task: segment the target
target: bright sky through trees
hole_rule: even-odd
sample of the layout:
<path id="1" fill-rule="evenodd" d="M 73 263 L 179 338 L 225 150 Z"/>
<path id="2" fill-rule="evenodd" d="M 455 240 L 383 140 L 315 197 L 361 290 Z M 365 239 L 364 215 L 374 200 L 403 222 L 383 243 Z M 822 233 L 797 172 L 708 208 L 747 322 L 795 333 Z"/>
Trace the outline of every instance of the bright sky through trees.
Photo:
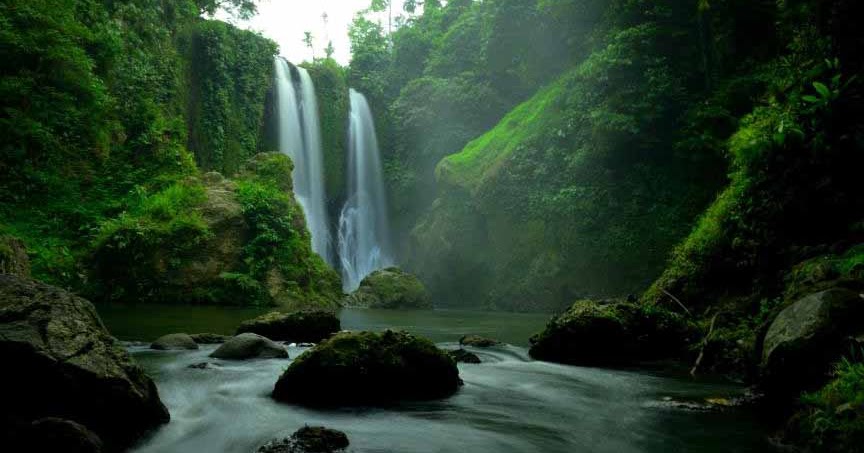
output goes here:
<path id="1" fill-rule="evenodd" d="M 312 59 L 312 52 L 303 41 L 305 31 L 312 32 L 315 57 L 323 57 L 328 43 L 331 40 L 335 49 L 334 57 L 339 63 L 345 65 L 350 61 L 350 47 L 348 37 L 348 28 L 355 14 L 369 7 L 370 0 L 262 0 L 258 6 L 258 15 L 247 21 L 229 21 L 241 27 L 258 31 L 280 44 L 281 55 L 296 63 Z M 394 17 L 402 12 L 402 0 L 394 0 L 393 9 Z M 385 13 L 378 15 L 386 27 L 387 15 Z M 219 15 L 220 19 L 229 20 L 223 15 Z M 325 12 L 327 17 L 325 23 L 324 16 Z"/>

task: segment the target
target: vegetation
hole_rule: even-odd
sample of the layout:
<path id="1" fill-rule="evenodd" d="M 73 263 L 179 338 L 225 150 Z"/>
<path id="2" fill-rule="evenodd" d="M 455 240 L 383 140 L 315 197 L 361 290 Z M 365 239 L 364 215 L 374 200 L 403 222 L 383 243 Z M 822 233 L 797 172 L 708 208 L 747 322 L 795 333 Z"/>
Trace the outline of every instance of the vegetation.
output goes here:
<path id="1" fill-rule="evenodd" d="M 807 394 L 802 399 L 805 408 L 799 419 L 801 433 L 810 444 L 821 451 L 838 452 L 862 452 L 862 441 L 864 441 L 864 392 L 864 363 L 845 360 L 837 366 L 835 378 L 819 391 Z"/>

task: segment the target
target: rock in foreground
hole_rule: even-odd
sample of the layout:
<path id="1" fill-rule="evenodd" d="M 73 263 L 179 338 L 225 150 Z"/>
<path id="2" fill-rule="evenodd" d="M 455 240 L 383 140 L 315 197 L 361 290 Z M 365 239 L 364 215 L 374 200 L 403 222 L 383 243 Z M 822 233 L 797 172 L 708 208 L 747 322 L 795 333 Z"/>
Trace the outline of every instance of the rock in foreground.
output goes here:
<path id="1" fill-rule="evenodd" d="M 229 360 L 243 360 L 257 358 L 288 358 L 288 353 L 283 346 L 263 336 L 252 333 L 243 333 L 228 340 L 213 352 L 210 357 Z"/>
<path id="2" fill-rule="evenodd" d="M 0 439 L 15 437 L 34 421 L 48 417 L 57 417 L 82 425 L 100 437 L 105 445 L 105 451 L 121 451 L 128 447 L 145 433 L 169 420 L 169 414 L 160 400 L 155 384 L 107 332 L 91 303 L 64 290 L 37 282 L 8 275 L 0 275 L 0 355 L 9 366 L 0 375 L 0 417 L 5 421 L 0 428 Z"/>
<path id="3" fill-rule="evenodd" d="M 273 391 L 273 397 L 280 401 L 316 406 L 353 405 L 370 405 L 383 404 L 399 400 L 422 400 L 446 397 L 455 393 L 461 383 L 455 363 L 446 352 L 439 349 L 431 342 L 404 332 L 388 331 L 382 333 L 364 332 L 342 332 L 300 355 L 288 368 L 278 380 Z"/>
<path id="4" fill-rule="evenodd" d="M 345 298 L 343 303 L 345 306 L 365 308 L 398 309 L 428 309 L 433 307 L 432 300 L 430 295 L 421 281 L 414 276 L 394 267 L 380 269 L 365 277 L 356 291 Z"/>
<path id="5" fill-rule="evenodd" d="M 291 437 L 280 440 L 274 440 L 257 449 L 257 453 L 332 453 L 342 451 L 349 446 L 349 441 L 347 437 L 343 432 L 323 427 L 312 427 L 306 426 L 295 432 Z"/>
<path id="6" fill-rule="evenodd" d="M 826 382 L 833 363 L 850 350 L 848 336 L 864 332 L 864 300 L 857 293 L 844 289 L 830 289 L 803 297 L 779 313 L 767 331 L 763 344 L 762 371 L 766 391 L 773 394 L 784 393 L 796 394 L 804 389 L 816 387 Z"/>
<path id="7" fill-rule="evenodd" d="M 325 310 L 305 310 L 288 313 L 272 312 L 254 319 L 245 321 L 238 327 L 237 332 L 239 334 L 250 332 L 278 341 L 283 341 L 301 343 L 317 343 L 329 337 L 342 329 L 339 319 L 334 312 Z"/>
<path id="8" fill-rule="evenodd" d="M 573 304 L 567 311 L 551 320 L 542 332 L 532 337 L 529 353 L 534 359 L 577 365 L 621 365 L 641 361 L 675 357 L 683 352 L 692 333 L 692 327 L 679 315 L 658 307 L 626 302 L 581 300 Z"/>
<path id="9" fill-rule="evenodd" d="M 25 445 L 26 451 L 41 452 L 86 453 L 101 453 L 103 449 L 102 441 L 98 436 L 83 426 L 72 421 L 52 417 L 48 417 L 33 422 L 27 431 Z"/>
<path id="10" fill-rule="evenodd" d="M 190 335 L 183 333 L 177 333 L 173 334 L 170 334 L 160 337 L 151 344 L 149 348 L 156 350 L 195 350 L 199 349 L 198 345 L 194 339 Z"/>

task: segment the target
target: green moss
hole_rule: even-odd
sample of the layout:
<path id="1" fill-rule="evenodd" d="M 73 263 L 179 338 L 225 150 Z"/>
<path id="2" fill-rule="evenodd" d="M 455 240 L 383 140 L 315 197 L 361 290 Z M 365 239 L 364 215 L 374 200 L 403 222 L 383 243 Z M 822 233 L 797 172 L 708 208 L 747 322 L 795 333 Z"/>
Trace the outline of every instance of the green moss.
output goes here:
<path id="1" fill-rule="evenodd" d="M 347 121 L 349 109 L 349 93 L 346 70 L 339 66 L 333 59 L 324 59 L 304 66 L 308 71 L 314 83 L 318 101 L 324 160 L 325 191 L 332 206 L 341 206 L 341 202 L 346 196 L 346 178 L 345 173 L 347 165 L 345 159 L 347 155 Z"/>

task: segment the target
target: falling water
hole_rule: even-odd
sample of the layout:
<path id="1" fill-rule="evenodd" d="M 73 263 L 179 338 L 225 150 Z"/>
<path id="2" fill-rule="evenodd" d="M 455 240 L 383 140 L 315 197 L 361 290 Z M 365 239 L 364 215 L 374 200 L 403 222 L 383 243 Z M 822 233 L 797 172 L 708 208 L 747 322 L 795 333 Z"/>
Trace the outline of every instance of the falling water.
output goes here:
<path id="1" fill-rule="evenodd" d="M 331 238 L 325 204 L 326 198 L 324 186 L 323 159 L 317 101 L 312 81 L 306 69 L 296 67 L 300 80 L 295 82 L 290 66 L 286 60 L 276 57 L 276 68 L 279 123 L 279 132 L 278 136 L 280 151 L 290 156 L 294 164 L 294 169 L 292 175 L 294 192 L 303 209 L 312 238 L 312 249 L 332 265 L 330 249 Z M 299 93 L 296 85 L 299 84 Z"/>
<path id="2" fill-rule="evenodd" d="M 370 108 L 364 96 L 352 89 L 350 93 L 350 107 L 348 173 L 348 197 L 340 214 L 338 236 L 338 250 L 341 263 L 343 280 L 343 289 L 349 292 L 355 290 L 363 278 L 373 271 L 393 264 L 390 257 L 389 234 L 382 170 L 374 124 Z"/>

